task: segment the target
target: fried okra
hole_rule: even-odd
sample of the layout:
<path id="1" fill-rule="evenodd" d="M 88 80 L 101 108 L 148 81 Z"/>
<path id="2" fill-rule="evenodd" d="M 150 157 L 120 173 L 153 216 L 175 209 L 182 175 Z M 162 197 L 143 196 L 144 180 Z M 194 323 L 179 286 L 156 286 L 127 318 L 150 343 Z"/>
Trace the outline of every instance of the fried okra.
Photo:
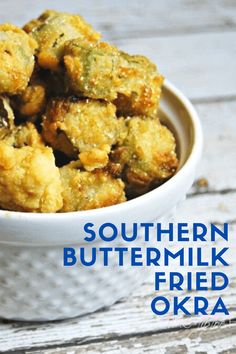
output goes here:
<path id="1" fill-rule="evenodd" d="M 15 119 L 13 111 L 9 103 L 9 99 L 3 96 L 0 96 L 0 139 L 12 146 L 19 148 L 25 146 L 34 146 L 39 147 L 44 145 L 43 141 L 35 126 L 30 122 L 16 126 L 15 123 Z"/>
<path id="2" fill-rule="evenodd" d="M 5 137 L 9 135 L 14 127 L 14 114 L 11 107 L 10 106 L 8 97 L 0 96 L 0 140 L 4 139 Z"/>
<path id="3" fill-rule="evenodd" d="M 27 117 L 31 117 L 36 115 L 43 111 L 44 107 L 45 107 L 46 101 L 45 89 L 43 85 L 39 83 L 31 83 L 26 89 L 21 96 L 17 99 L 18 106 L 17 106 L 19 111 L 21 115 Z"/>
<path id="4" fill-rule="evenodd" d="M 128 132 L 126 138 L 121 146 L 117 147 L 112 153 L 112 160 L 122 166 L 128 194 L 133 196 L 147 192 L 151 185 L 158 185 L 162 183 L 173 175 L 178 165 L 178 159 L 175 150 L 175 138 L 171 132 L 156 119 L 145 117 L 135 117 L 126 120 L 127 128 Z"/>
<path id="5" fill-rule="evenodd" d="M 125 185 L 122 180 L 114 178 L 106 172 L 101 170 L 97 170 L 93 172 L 83 171 L 79 170 L 77 162 L 71 162 L 71 163 L 61 168 L 60 171 L 63 188 L 62 196 L 63 194 L 63 206 L 61 210 L 63 212 L 67 212 L 100 208 L 124 202 L 126 200 L 124 190 Z"/>
<path id="6" fill-rule="evenodd" d="M 23 125 L 15 126 L 8 135 L 8 136 L 5 137 L 4 141 L 10 145 L 16 148 L 20 148 L 25 146 L 38 147 L 36 148 L 44 147 L 45 145 L 41 137 L 33 123 L 29 122 L 27 122 L 27 123 Z"/>
<path id="7" fill-rule="evenodd" d="M 37 42 L 39 47 L 37 54 L 38 62 L 41 67 L 47 69 L 58 70 L 60 66 L 59 66 L 62 55 L 63 46 L 66 40 L 77 38 L 81 41 L 95 42 L 100 39 L 100 34 L 95 31 L 80 15 L 74 15 L 67 13 L 63 13 L 56 11 L 48 10 L 42 14 L 39 18 L 31 21 L 24 26 L 24 30 L 31 35 Z"/>
<path id="8" fill-rule="evenodd" d="M 59 96 L 62 97 L 66 96 L 66 92 L 64 80 L 64 76 L 62 72 L 55 72 L 48 70 L 41 69 L 38 65 L 36 65 L 30 81 L 26 89 L 19 95 L 12 97 L 11 101 L 14 109 L 18 116 L 26 120 L 36 121 L 44 113 L 47 103 L 50 98 Z"/>
<path id="9" fill-rule="evenodd" d="M 14 97 L 12 101 L 15 111 L 22 117 L 27 118 L 32 118 L 38 115 L 44 111 L 46 104 L 46 86 L 43 80 L 39 76 L 38 74 L 34 74 L 31 79 L 29 84 L 23 92 L 19 95 Z"/>
<path id="10" fill-rule="evenodd" d="M 109 158 L 108 156 L 111 150 L 111 146 L 115 144 L 121 139 L 122 133 L 122 128 L 124 124 L 122 120 L 116 118 L 116 107 L 111 103 L 87 99 L 85 100 L 79 100 L 74 97 L 66 99 L 55 99 L 51 101 L 47 109 L 43 122 L 43 137 L 54 149 L 59 150 L 72 157 L 77 157 L 79 153 L 80 160 L 85 169 L 89 171 L 97 168 L 101 168 L 107 165 Z"/>
<path id="11" fill-rule="evenodd" d="M 51 148 L 47 147 L 38 148 L 27 146 L 20 148 L 15 148 L 4 141 L 0 141 L 0 207 L 8 210 L 32 212 L 57 212 L 62 206 L 62 189 L 59 171 L 55 165 L 54 158 Z"/>
<path id="12" fill-rule="evenodd" d="M 0 25 L 0 209 L 17 211 L 46 213 L 53 212 L 70 212 L 104 207 L 124 202 L 128 198 L 132 198 L 142 194 L 163 183 L 174 174 L 178 166 L 178 160 L 175 147 L 175 138 L 168 128 L 162 125 L 157 117 L 157 113 L 163 80 L 155 65 L 144 56 L 127 54 L 106 43 L 100 42 L 100 35 L 79 15 L 48 10 L 24 26 L 23 30 L 9 24 Z"/>
<path id="13" fill-rule="evenodd" d="M 34 53 L 37 45 L 36 42 L 21 29 L 15 26 L 8 24 L 0 25 L 0 94 L 7 94 L 12 95 L 17 94 L 23 92 L 26 88 L 30 79 L 34 66 Z"/>
<path id="14" fill-rule="evenodd" d="M 137 55 L 132 56 L 120 51 L 115 47 L 103 42 L 95 44 L 83 43 L 77 39 L 66 42 L 64 49 L 64 61 L 66 69 L 68 87 L 76 94 L 96 99 L 103 99 L 109 101 L 114 101 L 120 114 L 126 115 L 154 115 L 156 114 L 160 97 L 163 78 L 157 71 L 157 67 L 145 57 Z"/>

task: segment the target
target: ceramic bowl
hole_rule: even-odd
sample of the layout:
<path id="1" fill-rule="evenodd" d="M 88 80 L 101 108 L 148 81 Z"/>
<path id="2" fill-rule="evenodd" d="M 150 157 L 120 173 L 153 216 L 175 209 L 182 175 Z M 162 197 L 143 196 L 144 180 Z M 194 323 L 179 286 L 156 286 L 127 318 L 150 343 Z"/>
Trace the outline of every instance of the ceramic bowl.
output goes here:
<path id="1" fill-rule="evenodd" d="M 77 249 L 85 244 L 83 227 L 85 223 L 92 222 L 97 230 L 101 224 L 108 222 L 118 225 L 122 223 L 127 223 L 127 230 L 131 229 L 134 222 L 168 222 L 173 209 L 184 199 L 193 182 L 197 165 L 200 158 L 202 147 L 202 134 L 200 122 L 197 113 L 187 98 L 177 89 L 166 80 L 163 90 L 159 113 L 161 120 L 171 128 L 177 139 L 180 166 L 175 175 L 164 184 L 150 192 L 137 198 L 118 205 L 92 210 L 66 213 L 43 214 L 0 211 L 0 317 L 19 320 L 36 321 L 63 319 L 73 317 L 94 311 L 114 303 L 131 292 L 143 280 L 145 273 L 138 267 L 117 267 L 117 259 L 112 260 L 107 268 L 99 261 L 92 267 L 63 267 L 63 248 L 69 246 Z M 111 246 L 97 239 L 94 243 L 87 244 L 85 248 Z M 118 247 L 124 245 L 119 237 L 112 243 L 112 247 Z M 139 246 L 142 241 L 138 241 L 131 246 Z"/>

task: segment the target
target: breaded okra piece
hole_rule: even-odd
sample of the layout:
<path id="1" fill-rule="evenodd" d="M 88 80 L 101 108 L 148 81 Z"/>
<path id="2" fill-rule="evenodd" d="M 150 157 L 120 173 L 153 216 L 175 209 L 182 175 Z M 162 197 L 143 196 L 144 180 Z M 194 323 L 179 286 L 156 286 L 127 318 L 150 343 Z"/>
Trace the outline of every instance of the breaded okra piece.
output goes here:
<path id="1" fill-rule="evenodd" d="M 45 145 L 42 139 L 35 126 L 30 122 L 20 125 L 15 125 L 15 119 L 13 111 L 9 103 L 9 98 L 2 96 L 0 96 L 0 139 L 12 146 L 19 148 L 24 146 L 41 147 Z"/>
<path id="2" fill-rule="evenodd" d="M 44 82 L 40 76 L 40 71 L 37 67 L 33 73 L 30 81 L 28 85 L 24 91 L 19 95 L 12 97 L 12 104 L 14 108 L 18 115 L 25 118 L 31 118 L 36 116 L 40 114 L 44 111 L 46 104 L 46 93 L 47 89 L 46 86 L 46 82 Z"/>
<path id="3" fill-rule="evenodd" d="M 18 94 L 24 91 L 27 86 L 34 68 L 34 55 L 37 43 L 21 29 L 15 26 L 8 24 L 0 25 L 0 94 L 7 94 L 11 95 Z"/>
<path id="4" fill-rule="evenodd" d="M 48 147 L 41 147 L 39 148 L 28 146 L 20 148 L 15 148 L 4 141 L 0 141 L 0 207 L 7 210 L 31 212 L 44 212 L 46 213 L 58 211 L 62 206 L 62 188 L 59 170 L 55 165 L 52 149 Z"/>
<path id="5" fill-rule="evenodd" d="M 65 43 L 64 50 L 64 61 L 66 69 L 68 86 L 75 94 L 96 99 L 103 99 L 109 101 L 114 101 L 120 114 L 126 115 L 154 115 L 156 114 L 160 97 L 163 78 L 157 71 L 157 67 L 145 57 L 137 55 L 132 56 L 120 51 L 115 47 L 103 42 L 95 44 L 82 43 L 76 39 Z"/>
<path id="6" fill-rule="evenodd" d="M 49 10 L 41 14 L 39 18 L 31 21 L 24 26 L 24 30 L 32 36 L 37 42 L 39 47 L 37 53 L 38 62 L 40 66 L 46 69 L 57 70 L 59 69 L 63 46 L 65 41 L 76 38 L 80 41 L 97 42 L 100 38 L 100 34 L 93 29 L 80 15 L 74 15 L 67 13 L 62 13 L 57 11 Z"/>
<path id="7" fill-rule="evenodd" d="M 45 145 L 41 137 L 33 123 L 29 122 L 26 123 L 22 125 L 16 126 L 15 126 L 8 135 L 8 136 L 5 137 L 4 141 L 10 145 L 15 147 L 16 148 L 20 148 L 25 146 L 38 147 L 36 148 L 44 147 Z"/>
<path id="8" fill-rule="evenodd" d="M 116 118 L 116 108 L 112 103 L 108 103 L 104 101 L 93 100 L 89 99 L 79 100 L 75 97 L 71 97 L 66 99 L 55 99 L 50 102 L 47 108 L 45 116 L 43 120 L 43 129 L 42 134 L 45 140 L 56 150 L 62 151 L 68 156 L 76 158 L 78 154 L 82 164 L 86 170 L 90 171 L 96 168 L 101 168 L 107 165 L 108 161 L 108 156 L 111 150 L 111 146 L 120 141 L 122 134 L 122 128 L 124 128 L 124 120 Z"/>
<path id="9" fill-rule="evenodd" d="M 176 143 L 173 135 L 168 128 L 162 125 L 157 118 L 141 117 L 132 117 L 134 118 L 127 119 L 126 122 L 128 132 L 126 138 L 123 143 L 112 152 L 111 160 L 121 165 L 123 169 L 123 173 L 126 184 L 126 189 L 129 195 L 135 196 L 143 193 L 149 190 L 150 186 L 157 186 L 164 182 L 174 174 L 178 165 L 178 159 L 176 153 Z"/>
<path id="10" fill-rule="evenodd" d="M 12 109 L 9 103 L 9 99 L 8 98 L 4 96 L 0 96 L 0 140 L 4 139 L 5 138 L 9 135 L 10 135 L 14 127 L 14 114 Z"/>
<path id="11" fill-rule="evenodd" d="M 60 171 L 63 189 L 62 196 L 63 194 L 63 206 L 61 210 L 63 212 L 68 212 L 80 210 L 85 210 L 99 208 L 121 203 L 126 200 L 124 190 L 125 185 L 122 180 L 114 178 L 108 173 L 101 170 L 97 170 L 93 172 L 81 171 L 78 166 L 78 162 L 71 162 L 71 163 L 61 168 Z"/>

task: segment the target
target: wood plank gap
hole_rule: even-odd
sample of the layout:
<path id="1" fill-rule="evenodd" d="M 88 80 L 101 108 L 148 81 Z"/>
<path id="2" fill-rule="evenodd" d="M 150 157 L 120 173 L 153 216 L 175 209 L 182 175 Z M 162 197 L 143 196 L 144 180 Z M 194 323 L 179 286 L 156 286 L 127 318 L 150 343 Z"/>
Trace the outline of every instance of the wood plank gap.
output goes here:
<path id="1" fill-rule="evenodd" d="M 191 192 L 186 196 L 189 198 L 193 198 L 197 196 L 206 195 L 224 195 L 234 193 L 236 193 L 236 189 L 235 188 L 231 189 L 232 188 L 225 188 L 227 189 L 217 190 L 208 190 L 210 189 L 203 191 L 197 191 Z"/>
<path id="2" fill-rule="evenodd" d="M 225 96 L 214 96 L 194 98 L 190 99 L 193 104 L 199 104 L 197 105 L 205 104 L 203 105 L 208 104 L 219 103 L 228 102 L 232 102 L 236 101 L 236 95 L 227 95 Z"/>
<path id="3" fill-rule="evenodd" d="M 122 35 L 118 35 L 107 34 L 106 38 L 110 41 L 116 41 L 116 43 L 119 43 L 119 40 L 124 40 L 143 39 L 152 38 L 173 37 L 182 35 L 187 36 L 192 36 L 190 35 L 209 33 L 213 34 L 231 32 L 236 31 L 236 24 L 230 25 L 223 25 L 199 27 L 194 27 L 176 28 L 175 30 L 169 29 L 161 29 L 148 31 L 148 30 L 140 32 L 138 31 L 128 31 Z"/>
<path id="4" fill-rule="evenodd" d="M 202 325 L 198 323 L 199 324 L 193 324 L 190 326 L 179 326 L 158 330 L 152 330 L 144 332 L 139 332 L 131 334 L 123 335 L 115 335 L 114 337 L 111 335 L 104 337 L 93 339 L 86 340 L 86 338 L 82 340 L 77 340 L 69 341 L 66 343 L 60 344 L 60 349 L 65 348 L 69 348 L 75 346 L 84 345 L 84 344 L 88 345 L 98 343 L 104 343 L 115 340 L 118 341 L 126 340 L 137 337 L 141 338 L 144 337 L 151 336 L 156 334 L 177 332 L 181 330 L 182 331 L 198 328 Z M 31 348 L 27 348 L 23 350 L 4 351 L 0 353 L 5 354 L 23 354 L 33 352 L 44 351 L 42 350 L 57 349 L 58 347 L 57 343 L 52 345 L 42 346 Z M 216 322 L 222 326 L 226 326 L 236 322 L 236 318 L 231 319 L 223 321 L 209 321 L 204 325 L 208 327 L 216 324 Z"/>

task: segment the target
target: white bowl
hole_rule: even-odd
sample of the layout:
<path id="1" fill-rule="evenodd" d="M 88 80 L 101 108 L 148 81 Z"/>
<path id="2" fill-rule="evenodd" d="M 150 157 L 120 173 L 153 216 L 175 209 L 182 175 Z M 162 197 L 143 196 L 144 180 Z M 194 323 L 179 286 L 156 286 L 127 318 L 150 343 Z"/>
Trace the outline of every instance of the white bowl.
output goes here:
<path id="1" fill-rule="evenodd" d="M 200 158 L 202 147 L 202 132 L 200 122 L 196 112 L 187 98 L 169 82 L 165 81 L 160 108 L 161 119 L 173 129 L 178 142 L 178 151 L 180 159 L 180 166 L 176 174 L 164 184 L 149 193 L 119 205 L 93 210 L 68 213 L 42 214 L 0 211 L 0 317 L 11 319 L 34 321 L 62 319 L 73 317 L 94 311 L 105 306 L 109 306 L 132 291 L 141 282 L 145 274 L 139 267 L 118 267 L 116 258 L 107 268 L 98 262 L 94 267 L 63 267 L 63 247 L 70 245 L 76 249 L 85 244 L 83 237 L 83 225 L 88 222 L 92 222 L 97 230 L 102 223 L 110 222 L 118 226 L 125 222 L 130 230 L 134 222 L 150 222 L 155 220 L 161 222 L 168 222 L 172 210 L 184 199 L 193 182 L 197 164 Z M 94 243 L 86 243 L 87 249 L 94 247 L 111 246 L 99 240 Z M 122 240 L 118 237 L 111 247 L 118 247 L 123 245 Z M 140 246 L 141 241 L 137 241 L 133 246 Z"/>

